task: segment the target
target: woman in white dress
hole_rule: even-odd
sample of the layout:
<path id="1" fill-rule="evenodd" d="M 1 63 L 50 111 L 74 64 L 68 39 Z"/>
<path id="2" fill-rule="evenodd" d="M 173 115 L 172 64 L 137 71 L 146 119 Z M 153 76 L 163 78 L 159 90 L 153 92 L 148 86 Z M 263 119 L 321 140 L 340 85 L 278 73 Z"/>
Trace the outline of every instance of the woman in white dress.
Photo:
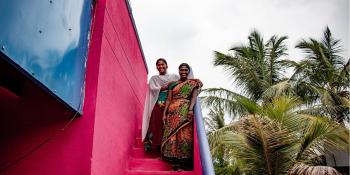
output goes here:
<path id="1" fill-rule="evenodd" d="M 159 75 L 155 75 L 150 78 L 149 83 L 149 87 L 146 96 L 144 107 L 143 117 L 142 124 L 142 138 L 144 145 L 145 151 L 150 151 L 154 148 L 160 149 L 161 139 L 162 141 L 163 127 L 163 123 L 162 118 L 165 105 L 165 102 L 167 98 L 167 83 L 178 80 L 179 76 L 175 74 L 168 74 L 167 71 L 168 66 L 166 60 L 160 57 L 156 62 L 156 66 L 159 73 Z"/>

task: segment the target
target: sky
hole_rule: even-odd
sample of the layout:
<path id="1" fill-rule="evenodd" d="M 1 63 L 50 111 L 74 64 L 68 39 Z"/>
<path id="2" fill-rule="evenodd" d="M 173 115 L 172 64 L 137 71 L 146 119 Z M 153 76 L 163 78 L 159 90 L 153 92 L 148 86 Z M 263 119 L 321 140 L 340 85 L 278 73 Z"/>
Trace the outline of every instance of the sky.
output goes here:
<path id="1" fill-rule="evenodd" d="M 312 38 L 321 39 L 325 28 L 329 26 L 335 38 L 341 39 L 341 43 L 343 46 L 343 56 L 349 59 L 349 31 L 350 27 L 349 20 L 349 0 L 237 0 L 130 0 L 132 11 L 149 71 L 149 77 L 158 73 L 154 62 L 161 57 L 167 60 L 169 67 L 168 72 L 173 73 L 177 73 L 178 65 L 183 62 L 189 63 L 193 70 L 195 77 L 200 79 L 204 84 L 203 88 L 221 87 L 238 92 L 240 90 L 233 86 L 232 81 L 221 67 L 214 67 L 212 63 L 214 59 L 213 51 L 218 51 L 225 53 L 233 46 L 247 43 L 247 37 L 254 29 L 258 30 L 263 36 L 265 40 L 276 34 L 280 36 L 286 35 L 289 38 L 286 43 L 289 49 L 287 58 L 293 60 L 299 60 L 303 58 L 302 52 L 294 48 L 297 43 L 302 39 Z"/>

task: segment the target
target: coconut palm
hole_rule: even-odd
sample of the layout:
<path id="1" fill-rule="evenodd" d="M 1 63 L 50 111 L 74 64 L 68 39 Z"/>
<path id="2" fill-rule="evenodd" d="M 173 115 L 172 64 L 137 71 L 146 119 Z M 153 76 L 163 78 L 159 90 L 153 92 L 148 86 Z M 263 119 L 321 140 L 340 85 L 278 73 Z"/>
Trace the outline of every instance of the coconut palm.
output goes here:
<path id="1" fill-rule="evenodd" d="M 308 110 L 314 114 L 326 114 L 337 121 L 342 122 L 345 120 L 349 120 L 350 96 L 350 78 L 349 74 L 350 64 L 350 58 L 346 61 L 341 55 L 342 49 L 341 51 L 340 41 L 334 38 L 328 26 L 324 32 L 323 38 L 321 41 L 311 38 L 307 40 L 303 40 L 298 43 L 296 47 L 302 50 L 306 54 L 306 58 L 298 62 L 289 61 L 288 63 L 294 67 L 295 71 L 291 78 L 285 81 L 280 82 L 264 92 L 264 97 L 269 97 L 284 94 L 287 92 L 292 93 L 302 98 L 308 105 L 313 107 Z"/>
<path id="2" fill-rule="evenodd" d="M 308 115 L 299 110 L 302 103 L 294 97 L 289 97 L 283 96 L 261 105 L 244 97 L 237 101 L 249 111 L 237 122 L 230 129 L 225 131 L 224 134 L 216 135 L 216 140 L 221 140 L 221 144 L 226 146 L 227 152 L 227 156 L 235 160 L 239 163 L 238 167 L 242 174 L 266 174 L 270 175 L 277 174 L 286 174 L 296 166 L 304 165 L 310 167 L 319 168 L 318 157 L 322 154 L 329 154 L 334 150 L 346 150 L 349 145 L 349 131 L 343 126 L 333 121 L 321 116 Z M 215 145 L 220 147 L 220 144 Z"/>
<path id="3" fill-rule="evenodd" d="M 221 141 L 219 140 L 212 140 L 219 137 L 216 136 L 219 135 L 228 129 L 225 123 L 225 119 L 224 118 L 225 114 L 223 109 L 219 107 L 214 107 L 210 109 L 208 116 L 209 117 L 205 117 L 205 121 L 206 127 L 207 125 L 209 143 L 211 143 L 211 147 L 216 149 L 211 149 L 211 152 L 213 156 L 213 162 L 216 174 L 219 175 L 228 175 L 239 174 L 236 167 L 233 166 L 232 162 L 233 161 L 229 159 L 228 160 L 226 154 L 225 145 L 221 144 L 220 146 L 214 146 L 213 144 L 221 143 Z"/>
<path id="4" fill-rule="evenodd" d="M 287 37 L 272 36 L 266 43 L 258 31 L 253 31 L 248 37 L 248 44 L 246 45 L 235 46 L 229 50 L 230 53 L 226 54 L 215 52 L 214 66 L 221 66 L 235 79 L 234 83 L 244 91 L 238 93 L 222 88 L 211 88 L 204 91 L 206 96 L 202 97 L 202 101 L 206 106 L 210 106 L 215 109 L 219 109 L 226 112 L 231 116 L 239 116 L 247 111 L 237 100 L 247 97 L 258 101 L 261 99 L 261 94 L 270 86 L 280 81 L 284 78 L 281 73 L 284 66 L 283 60 L 282 62 L 280 58 L 286 54 L 286 47 L 284 43 Z M 232 129 L 233 125 L 231 124 L 224 126 L 220 123 L 220 128 L 212 126 L 219 126 L 219 125 L 214 123 L 222 121 L 215 117 L 221 115 L 208 115 L 207 124 L 210 130 L 208 137 L 214 159 L 214 164 L 218 167 L 229 167 L 228 169 L 232 173 L 228 173 L 227 169 L 222 173 L 230 174 L 237 173 L 238 168 L 241 166 L 241 162 L 232 158 L 228 159 L 226 153 L 224 156 L 223 152 L 228 152 L 219 136 L 220 136 L 225 132 Z M 215 173 L 220 173 L 224 168 L 221 169 L 217 168 Z M 214 145 L 221 145 L 217 147 Z"/>
<path id="5" fill-rule="evenodd" d="M 329 114 L 338 121 L 341 122 L 345 120 L 347 115 L 349 112 L 350 103 L 349 98 L 350 79 L 349 74 L 349 58 L 347 61 L 340 55 L 342 50 L 339 44 L 340 40 L 334 38 L 328 26 L 324 32 L 322 41 L 318 41 L 312 38 L 308 40 L 303 40 L 295 47 L 302 49 L 307 55 L 306 59 L 301 61 L 296 69 L 296 72 L 293 78 L 309 84 L 313 86 L 318 96 L 317 100 L 319 100 L 323 106 L 330 106 L 336 110 Z M 312 100 L 316 100 L 311 98 L 310 98 Z"/>
<path id="6" fill-rule="evenodd" d="M 266 43 L 258 32 L 254 31 L 248 37 L 249 44 L 233 47 L 227 55 L 216 51 L 214 65 L 223 67 L 226 72 L 233 78 L 235 84 L 242 91 L 236 92 L 221 88 L 211 88 L 204 91 L 202 101 L 205 106 L 215 108 L 220 107 L 231 116 L 240 116 L 239 121 L 227 125 L 219 129 L 209 132 L 208 137 L 213 155 L 224 149 L 225 153 L 225 161 L 241 174 L 283 174 L 299 172 L 319 172 L 323 167 L 319 157 L 337 150 L 346 150 L 349 145 L 349 130 L 342 125 L 326 117 L 334 113 L 338 115 L 339 111 L 344 112 L 344 105 L 349 105 L 348 96 L 349 83 L 343 83 L 349 81 L 349 62 L 343 64 L 339 62 L 338 47 L 339 42 L 333 39 L 328 31 L 328 39 L 323 40 L 323 46 L 318 46 L 318 49 L 329 50 L 320 52 L 323 60 L 327 54 L 331 59 L 330 63 L 336 65 L 331 71 L 330 66 L 321 66 L 327 62 L 318 63 L 310 58 L 298 63 L 282 59 L 286 52 L 284 41 L 288 38 L 273 36 Z M 284 69 L 291 66 L 296 70 L 291 78 L 284 77 L 282 73 Z M 321 68 L 335 75 L 322 75 L 321 71 L 315 68 Z M 307 50 L 306 44 L 308 41 L 297 47 Z M 333 83 L 320 83 L 325 80 L 334 80 Z M 310 54 L 317 49 L 306 51 Z M 315 73 L 310 77 L 308 73 Z M 328 168 L 330 173 L 334 169 Z M 335 101 L 343 103 L 338 105 Z M 336 98 L 337 94 L 341 98 Z M 324 87 L 333 87 L 328 89 Z"/>
<path id="7" fill-rule="evenodd" d="M 245 111 L 235 99 L 243 96 L 253 100 L 254 101 L 261 101 L 263 92 L 271 86 L 285 79 L 282 73 L 287 66 L 282 57 L 286 55 L 286 46 L 284 43 L 287 38 L 286 36 L 279 37 L 274 35 L 265 43 L 260 33 L 254 30 L 248 37 L 248 44 L 246 45 L 235 46 L 230 49 L 228 54 L 224 54 L 216 51 L 213 53 L 215 54 L 214 65 L 217 66 L 223 67 L 226 72 L 234 79 L 234 84 L 242 90 L 239 92 L 235 92 L 222 88 L 211 88 L 204 90 L 204 96 L 202 96 L 203 102 L 206 106 L 220 106 L 232 116 L 238 116 Z"/>

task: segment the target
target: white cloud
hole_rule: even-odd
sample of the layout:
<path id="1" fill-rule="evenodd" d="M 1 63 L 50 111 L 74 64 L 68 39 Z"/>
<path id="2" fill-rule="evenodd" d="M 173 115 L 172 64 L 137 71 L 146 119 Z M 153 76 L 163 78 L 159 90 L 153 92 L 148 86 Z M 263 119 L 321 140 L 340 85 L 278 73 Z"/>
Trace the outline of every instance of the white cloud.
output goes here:
<path id="1" fill-rule="evenodd" d="M 148 66 L 149 66 L 149 75 L 153 75 L 157 73 L 155 66 L 155 60 L 160 57 L 166 58 L 169 64 L 169 71 L 177 73 L 177 66 L 182 62 L 188 62 L 194 69 L 195 76 L 202 80 L 204 84 L 204 88 L 213 87 L 223 87 L 235 90 L 231 85 L 230 80 L 220 68 L 216 68 L 212 66 L 213 54 L 214 50 L 225 52 L 233 45 L 239 43 L 246 43 L 248 34 L 255 28 L 258 29 L 266 39 L 274 34 L 285 35 L 289 37 L 287 44 L 289 45 L 289 58 L 298 60 L 302 56 L 299 50 L 294 49 L 294 45 L 301 39 L 311 37 L 320 39 L 327 24 L 335 36 L 335 37 L 341 39 L 345 50 L 344 55 L 347 59 L 349 56 L 349 0 L 343 0 L 254 0 L 222 0 L 218 1 L 206 0 L 179 0 L 175 1 L 153 0 L 141 1 L 131 0 L 131 5 Z"/>

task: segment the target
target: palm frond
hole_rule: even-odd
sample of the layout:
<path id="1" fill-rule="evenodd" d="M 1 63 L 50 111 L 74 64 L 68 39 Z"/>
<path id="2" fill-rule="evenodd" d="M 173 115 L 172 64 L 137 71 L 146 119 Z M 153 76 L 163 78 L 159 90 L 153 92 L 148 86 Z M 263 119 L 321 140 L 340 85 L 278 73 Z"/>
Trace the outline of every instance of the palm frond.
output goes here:
<path id="1" fill-rule="evenodd" d="M 304 115 L 304 117 L 308 120 L 307 124 L 305 128 L 302 132 L 299 150 L 297 155 L 296 160 L 302 161 L 306 161 L 306 162 L 312 158 L 317 156 L 321 154 L 325 155 L 337 150 L 343 150 L 347 151 L 349 144 L 349 130 L 342 125 L 333 121 L 333 120 L 327 118 Z"/>
<path id="2" fill-rule="evenodd" d="M 264 100 L 264 101 L 275 98 L 280 96 L 289 94 L 293 94 L 294 89 L 292 88 L 293 84 L 289 81 L 291 80 L 285 80 L 273 85 L 264 91 L 262 97 Z"/>
<path id="3" fill-rule="evenodd" d="M 219 66 L 223 67 L 224 71 L 229 74 L 231 78 L 233 78 L 236 85 L 242 89 L 242 93 L 250 97 L 255 99 L 259 99 L 261 94 L 265 88 L 269 86 L 269 83 L 265 81 L 261 72 L 262 66 L 258 65 L 254 59 L 250 58 L 243 57 L 239 55 L 235 57 L 230 56 L 219 52 L 215 52 L 214 66 Z M 244 53 L 246 51 L 242 50 L 238 53 L 243 53 L 246 55 L 252 54 L 248 51 L 250 53 Z"/>
<path id="4" fill-rule="evenodd" d="M 225 126 L 225 122 L 224 118 L 225 114 L 223 109 L 219 106 L 220 107 L 214 107 L 210 108 L 210 113 L 209 111 L 208 117 L 205 117 L 204 120 L 207 126 L 208 126 L 209 132 L 214 131 L 221 128 Z"/>
<path id="5" fill-rule="evenodd" d="M 339 75 L 337 77 L 336 81 L 337 85 L 344 88 L 345 89 L 349 89 L 350 87 L 350 78 L 349 74 L 350 76 L 349 70 L 350 72 L 350 57 L 348 60 L 343 66 L 340 70 Z M 340 91 L 340 89 L 337 90 Z"/>
<path id="6" fill-rule="evenodd" d="M 240 132 L 227 132 L 225 136 L 225 141 L 232 149 L 231 156 L 244 162 L 246 166 L 243 170 L 246 174 L 285 174 L 288 170 L 292 164 L 291 165 L 292 160 L 290 158 L 289 154 L 293 152 L 288 148 L 291 148 L 293 144 L 293 139 L 290 134 L 287 130 L 282 130 L 273 122 L 266 118 L 251 115 L 246 117 L 241 123 Z"/>
<path id="7" fill-rule="evenodd" d="M 307 114 L 317 116 L 329 116 L 331 119 L 331 115 L 333 114 L 337 114 L 338 111 L 344 110 L 344 108 L 350 108 L 346 106 L 340 106 L 342 105 L 337 106 L 331 105 L 326 105 L 320 104 L 318 105 L 314 105 L 298 111 L 301 114 Z"/>
<path id="8" fill-rule="evenodd" d="M 208 139 L 209 145 L 211 149 L 211 153 L 214 155 L 216 155 L 221 147 L 224 147 L 221 145 L 224 145 L 224 136 L 226 133 L 227 132 L 237 130 L 237 126 L 235 123 L 231 123 L 231 124 L 226 125 L 223 127 L 219 129 L 212 131 L 208 133 Z M 226 145 L 225 146 L 226 148 Z"/>
<path id="9" fill-rule="evenodd" d="M 271 39 L 267 42 L 268 50 L 267 59 L 268 71 L 268 75 L 267 75 L 269 78 L 270 86 L 273 85 L 278 82 L 282 79 L 282 71 L 285 66 L 285 62 L 279 59 L 282 58 L 280 57 L 287 55 L 286 50 L 287 52 L 287 47 L 284 43 L 284 42 L 288 37 L 285 36 L 279 37 L 275 35 L 270 38 Z"/>
<path id="10" fill-rule="evenodd" d="M 239 104 L 250 114 L 257 114 L 261 112 L 261 106 L 260 106 L 255 102 L 245 97 L 241 96 L 242 97 L 237 97 L 236 99 Z"/>
<path id="11" fill-rule="evenodd" d="M 276 122 L 280 123 L 281 127 L 288 129 L 291 133 L 297 131 L 298 129 L 299 128 L 304 126 L 300 123 L 305 123 L 305 119 L 301 117 L 299 111 L 302 104 L 302 102 L 297 97 L 289 96 L 280 96 L 282 97 L 275 98 L 269 103 L 265 104 L 263 107 L 263 112 L 262 114 L 267 117 Z"/>
<path id="12" fill-rule="evenodd" d="M 327 166 L 312 166 L 301 163 L 299 163 L 292 167 L 290 171 L 289 170 L 288 175 L 342 175 L 337 170 L 331 167 Z"/>
<path id="13" fill-rule="evenodd" d="M 245 109 L 241 106 L 241 104 L 237 102 L 236 98 L 241 97 L 243 96 L 239 94 L 223 88 L 207 88 L 209 89 L 204 89 L 202 92 L 201 101 L 203 106 L 211 108 L 212 107 L 219 107 L 228 113 L 232 119 L 235 117 L 245 113 Z"/>

